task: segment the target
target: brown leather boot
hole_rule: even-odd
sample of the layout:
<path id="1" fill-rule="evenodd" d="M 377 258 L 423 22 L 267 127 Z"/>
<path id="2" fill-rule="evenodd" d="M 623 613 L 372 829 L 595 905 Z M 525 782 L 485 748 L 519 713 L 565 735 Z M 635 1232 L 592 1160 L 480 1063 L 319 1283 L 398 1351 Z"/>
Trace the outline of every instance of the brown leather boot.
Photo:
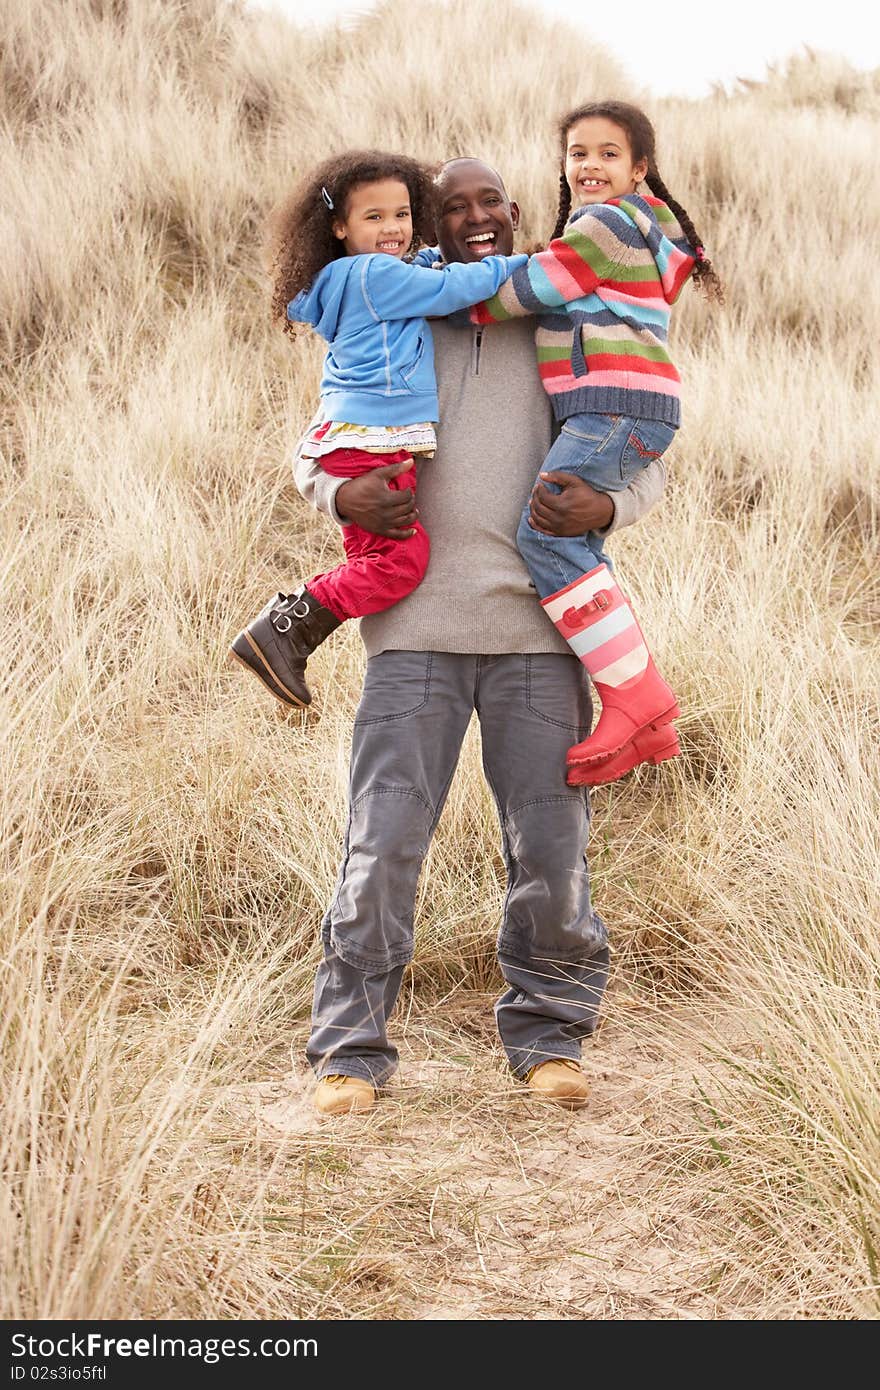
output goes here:
<path id="1" fill-rule="evenodd" d="M 340 621 L 313 596 L 304 585 L 291 595 L 277 594 L 248 626 L 240 632 L 231 645 L 231 654 L 264 684 L 273 696 L 288 707 L 307 707 L 313 698 L 304 679 L 307 657 L 340 625 Z"/>

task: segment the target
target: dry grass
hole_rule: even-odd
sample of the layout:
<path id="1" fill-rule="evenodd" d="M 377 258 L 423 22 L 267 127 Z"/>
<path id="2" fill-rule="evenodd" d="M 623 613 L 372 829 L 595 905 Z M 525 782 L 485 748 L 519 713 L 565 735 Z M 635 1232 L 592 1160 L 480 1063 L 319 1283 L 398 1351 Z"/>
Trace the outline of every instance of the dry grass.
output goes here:
<path id="1" fill-rule="evenodd" d="M 877 1091 L 880 771 L 880 476 L 876 440 L 880 292 L 869 254 L 880 228 L 870 177 L 877 140 L 877 81 L 810 54 L 736 97 L 655 104 L 666 180 L 693 214 L 728 282 L 729 309 L 715 318 L 691 296 L 676 324 L 687 411 L 668 501 L 615 551 L 685 708 L 685 759 L 596 794 L 592 858 L 597 897 L 617 951 L 607 1022 L 588 1054 L 597 1100 L 586 1117 L 530 1116 L 507 1083 L 485 994 L 497 985 L 492 949 L 502 891 L 494 821 L 472 734 L 421 884 L 417 955 L 397 1024 L 405 1062 L 395 1093 L 362 1129 L 316 1130 L 302 1108 L 299 1060 L 316 954 L 316 924 L 333 882 L 344 807 L 347 743 L 363 660 L 354 630 L 325 646 L 314 663 L 325 714 L 301 726 L 281 722 L 222 661 L 226 640 L 264 592 L 336 552 L 337 538 L 295 498 L 284 455 L 314 401 L 318 351 L 270 332 L 256 244 L 266 211 L 297 170 L 334 146 L 372 141 L 432 158 L 475 151 L 498 162 L 527 212 L 524 240 L 553 222 L 552 118 L 571 101 L 627 89 L 602 52 L 512 9 L 487 67 L 481 20 L 468 5 L 387 7 L 349 35 L 314 36 L 216 0 L 10 0 L 2 18 L 0 333 L 9 364 L 0 395 L 4 622 L 11 639 L 2 692 L 2 1066 L 6 1114 L 0 1134 L 0 1221 L 6 1250 L 4 1317 L 592 1317 L 875 1317 L 880 1307 L 880 1102 Z"/>

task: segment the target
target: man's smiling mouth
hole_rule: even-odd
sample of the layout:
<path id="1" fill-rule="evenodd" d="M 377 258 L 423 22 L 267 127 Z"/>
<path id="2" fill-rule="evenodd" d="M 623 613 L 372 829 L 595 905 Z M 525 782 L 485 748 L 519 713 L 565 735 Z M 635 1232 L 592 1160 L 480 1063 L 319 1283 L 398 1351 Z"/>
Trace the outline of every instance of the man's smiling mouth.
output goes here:
<path id="1" fill-rule="evenodd" d="M 464 238 L 464 245 L 471 247 L 471 250 L 491 250 L 495 245 L 495 232 L 471 232 L 471 235 Z"/>

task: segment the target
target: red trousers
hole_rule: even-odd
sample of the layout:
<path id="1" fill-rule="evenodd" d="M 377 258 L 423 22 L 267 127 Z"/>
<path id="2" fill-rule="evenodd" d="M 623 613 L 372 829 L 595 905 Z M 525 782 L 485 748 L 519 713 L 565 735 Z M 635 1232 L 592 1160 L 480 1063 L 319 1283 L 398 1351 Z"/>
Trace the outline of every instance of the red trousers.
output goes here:
<path id="1" fill-rule="evenodd" d="M 427 567 L 430 549 L 429 537 L 420 523 L 416 523 L 414 535 L 403 541 L 380 536 L 353 525 L 343 526 L 343 541 L 346 559 L 336 567 L 307 581 L 306 587 L 320 603 L 341 620 L 368 615 L 388 608 L 410 593 L 421 582 Z M 335 477 L 355 478 L 373 469 L 410 458 L 405 451 L 380 455 L 356 449 L 338 449 L 318 460 L 323 470 Z M 392 490 L 416 489 L 416 472 L 414 467 L 387 481 Z"/>

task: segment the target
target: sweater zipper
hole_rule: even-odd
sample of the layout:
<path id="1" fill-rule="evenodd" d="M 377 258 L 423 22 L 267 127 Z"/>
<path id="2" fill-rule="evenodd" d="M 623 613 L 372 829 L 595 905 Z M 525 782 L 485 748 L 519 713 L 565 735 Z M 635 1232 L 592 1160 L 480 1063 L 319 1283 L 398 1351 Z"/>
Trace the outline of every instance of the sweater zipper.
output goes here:
<path id="1" fill-rule="evenodd" d="M 474 328 L 472 359 L 473 375 L 478 376 L 480 373 L 480 361 L 483 333 L 483 326 Z"/>

